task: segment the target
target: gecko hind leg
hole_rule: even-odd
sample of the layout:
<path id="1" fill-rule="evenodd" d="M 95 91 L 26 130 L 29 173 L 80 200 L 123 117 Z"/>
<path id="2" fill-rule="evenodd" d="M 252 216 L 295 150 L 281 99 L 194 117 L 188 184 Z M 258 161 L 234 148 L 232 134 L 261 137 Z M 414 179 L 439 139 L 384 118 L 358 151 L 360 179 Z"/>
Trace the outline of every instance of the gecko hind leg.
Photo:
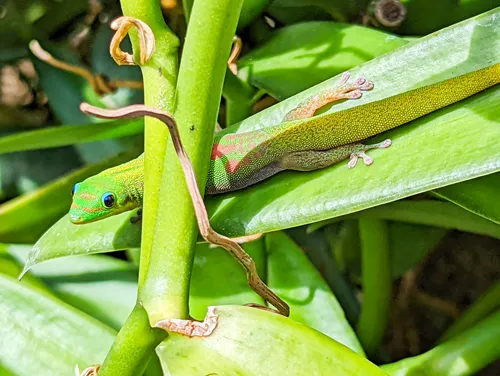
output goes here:
<path id="1" fill-rule="evenodd" d="M 373 164 L 373 159 L 366 154 L 366 151 L 378 148 L 388 148 L 391 144 L 391 140 L 388 139 L 379 143 L 367 145 L 356 143 L 345 145 L 330 149 L 321 151 L 313 150 L 294 152 L 283 156 L 279 163 L 280 170 L 311 171 L 324 168 L 349 158 L 348 167 L 353 168 L 360 157 L 367 166 Z"/>
<path id="2" fill-rule="evenodd" d="M 350 72 L 344 72 L 341 77 L 338 83 L 335 87 L 322 90 L 299 104 L 296 108 L 287 113 L 283 119 L 283 122 L 304 119 L 312 117 L 318 109 L 332 102 L 345 99 L 359 99 L 362 95 L 362 91 L 371 90 L 374 86 L 372 82 L 362 77 L 358 78 L 349 84 Z"/>

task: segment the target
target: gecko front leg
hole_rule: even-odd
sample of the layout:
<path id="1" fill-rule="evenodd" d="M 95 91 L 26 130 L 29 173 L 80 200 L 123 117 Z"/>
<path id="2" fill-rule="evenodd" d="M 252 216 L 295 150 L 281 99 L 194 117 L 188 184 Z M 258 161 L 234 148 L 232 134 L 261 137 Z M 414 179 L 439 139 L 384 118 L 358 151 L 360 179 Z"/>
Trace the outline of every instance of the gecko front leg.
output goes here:
<path id="1" fill-rule="evenodd" d="M 282 122 L 304 119 L 312 117 L 318 109 L 328 104 L 339 100 L 348 99 L 359 99 L 362 95 L 362 91 L 371 90 L 374 86 L 372 82 L 362 77 L 358 78 L 353 82 L 349 84 L 350 72 L 344 72 L 338 84 L 334 87 L 323 90 L 302 102 L 295 108 L 286 114 Z"/>

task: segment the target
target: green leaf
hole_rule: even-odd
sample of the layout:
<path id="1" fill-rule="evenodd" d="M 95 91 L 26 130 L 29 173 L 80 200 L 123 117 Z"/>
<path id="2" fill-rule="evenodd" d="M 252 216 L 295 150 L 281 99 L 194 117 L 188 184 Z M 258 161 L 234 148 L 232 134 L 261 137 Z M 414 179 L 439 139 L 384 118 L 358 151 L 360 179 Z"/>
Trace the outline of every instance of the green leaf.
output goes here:
<path id="1" fill-rule="evenodd" d="M 489 174 L 500 170 L 496 142 L 500 137 L 500 129 L 498 125 L 500 89 L 495 87 L 384 134 L 383 138 L 390 138 L 394 141 L 390 149 L 371 152 L 376 161 L 370 168 L 362 165 L 350 170 L 345 163 L 313 172 L 286 172 L 244 190 L 212 197 L 206 200 L 214 228 L 229 236 L 275 231 L 342 215 L 466 180 Z M 374 59 L 351 71 L 354 76 L 363 75 L 375 82 L 375 89 L 361 99 L 335 105 L 328 111 L 339 111 L 354 106 L 358 106 L 463 73 L 500 62 L 500 29 L 493 27 L 500 10 L 495 10 L 406 45 L 393 52 Z M 244 132 L 279 123 L 286 112 L 319 90 L 337 81 L 336 77 L 245 120 L 230 129 Z M 367 105 L 366 124 L 371 121 Z"/>
<path id="2" fill-rule="evenodd" d="M 347 321 L 343 311 L 337 300 L 319 273 L 310 262 L 299 247 L 283 232 L 277 232 L 266 235 L 266 245 L 268 252 L 268 286 L 290 305 L 290 318 L 317 330 L 343 344 L 364 357 L 364 352 L 353 330 Z"/>
<path id="3" fill-rule="evenodd" d="M 114 340 L 115 332 L 100 322 L 56 299 L 20 284 L 14 279 L 0 275 L 0 343 L 0 363 L 7 372 L 20 376 L 38 376 L 73 375 L 75 366 L 79 365 L 80 371 L 91 365 L 101 363 Z"/>
<path id="4" fill-rule="evenodd" d="M 192 338 L 173 333 L 156 348 L 165 373 L 171 373 L 177 376 L 217 374 L 230 374 L 263 376 L 276 374 L 276 370 L 285 375 L 334 374 L 338 376 L 353 375 L 386 375 L 380 369 L 358 354 L 328 337 L 304 325 L 282 316 L 255 308 L 232 306 L 222 306 L 215 309 L 218 322 L 214 332 L 208 336 Z"/>
<path id="5" fill-rule="evenodd" d="M 244 56 L 238 63 L 238 76 L 257 88 L 263 89 L 275 98 L 282 99 L 287 98 L 334 76 L 372 59 L 406 44 L 405 40 L 391 34 L 360 26 L 328 22 L 308 22 L 290 26 L 280 29 L 274 33 L 272 38 L 261 47 Z"/>
<path id="6" fill-rule="evenodd" d="M 113 138 L 122 137 L 142 133 L 144 128 L 144 121 L 140 119 L 138 120 L 121 120 L 105 122 L 96 124 L 92 123 L 81 125 L 67 125 L 17 133 L 0 138 L 0 154 L 35 149 L 42 149 L 75 144 L 85 143 Z"/>
<path id="7" fill-rule="evenodd" d="M 33 268 L 23 278 L 21 282 L 25 282 L 26 278 L 35 276 L 42 280 L 57 296 L 65 302 L 95 318 L 114 329 L 119 330 L 129 315 L 136 302 L 137 290 L 137 270 L 134 266 L 124 261 L 107 256 L 99 255 L 61 258 L 44 263 Z M 8 252 L 24 264 L 30 247 L 10 245 Z"/>
<path id="8" fill-rule="evenodd" d="M 476 179 L 445 187 L 433 191 L 437 196 L 454 203 L 466 209 L 495 223 L 500 224 L 500 202 L 498 199 L 498 187 L 500 187 L 500 174 L 498 173 Z"/>
<path id="9" fill-rule="evenodd" d="M 17 278 L 20 273 L 22 269 L 22 266 L 10 252 L 12 246 L 5 244 L 0 244 L 0 273 L 6 276 L 13 278 Z M 45 293 L 52 294 L 52 291 L 38 278 L 28 273 L 20 283 L 29 287 L 33 289 L 37 289 Z M 24 250 L 26 254 L 30 247 L 24 246 Z"/>
<path id="10" fill-rule="evenodd" d="M 27 272 L 32 266 L 43 261 L 65 256 L 85 254 L 92 254 L 106 252 L 128 248 L 135 248 L 140 247 L 140 237 L 141 231 L 140 224 L 132 224 L 129 219 L 136 214 L 131 212 L 127 212 L 109 218 L 105 220 L 98 221 L 83 225 L 75 225 L 70 222 L 68 215 L 64 216 L 41 237 L 34 246 L 27 259 L 23 270 L 23 274 Z"/>

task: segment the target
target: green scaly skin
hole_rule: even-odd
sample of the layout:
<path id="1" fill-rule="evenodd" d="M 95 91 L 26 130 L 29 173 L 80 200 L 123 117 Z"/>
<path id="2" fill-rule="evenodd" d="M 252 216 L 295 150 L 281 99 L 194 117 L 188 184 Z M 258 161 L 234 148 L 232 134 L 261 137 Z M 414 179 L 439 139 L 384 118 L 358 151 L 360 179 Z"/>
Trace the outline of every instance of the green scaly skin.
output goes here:
<path id="1" fill-rule="evenodd" d="M 358 158 L 362 158 L 366 165 L 373 162 L 364 152 L 369 149 L 389 147 L 390 140 L 374 145 L 363 145 L 358 142 L 399 126 L 468 97 L 500 83 L 500 63 L 486 68 L 380 100 L 338 112 L 313 116 L 317 109 L 333 101 L 344 99 L 355 99 L 361 97 L 362 91 L 371 90 L 373 83 L 361 78 L 349 84 L 348 74 L 344 74 L 338 86 L 322 91 L 306 100 L 286 115 L 281 124 L 254 131 L 236 134 L 224 131 L 216 135 L 213 146 L 206 188 L 206 194 L 216 194 L 241 189 L 258 182 L 286 169 L 308 171 L 323 168 L 350 157 L 349 167 L 354 167 Z M 76 224 L 88 223 L 142 206 L 144 173 L 142 156 L 136 159 L 116 167 L 106 170 L 75 185 L 70 217 L 71 221 Z"/>

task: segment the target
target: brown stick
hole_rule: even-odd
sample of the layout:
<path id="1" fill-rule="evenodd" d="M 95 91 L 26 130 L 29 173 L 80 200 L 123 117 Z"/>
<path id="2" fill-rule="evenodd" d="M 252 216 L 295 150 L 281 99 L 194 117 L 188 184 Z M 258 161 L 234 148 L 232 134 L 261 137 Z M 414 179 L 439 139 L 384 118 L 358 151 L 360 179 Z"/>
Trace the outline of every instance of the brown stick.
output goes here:
<path id="1" fill-rule="evenodd" d="M 113 110 L 97 108 L 86 103 L 79 105 L 82 112 L 104 119 L 131 118 L 135 118 L 143 116 L 150 116 L 158 119 L 166 124 L 169 130 L 173 143 L 184 173 L 195 211 L 200 233 L 205 240 L 213 244 L 219 245 L 231 253 L 246 270 L 249 284 L 252 289 L 265 300 L 277 308 L 278 312 L 285 316 L 289 316 L 289 306 L 273 292 L 269 288 L 259 277 L 255 263 L 251 257 L 245 252 L 241 246 L 228 237 L 219 234 L 211 227 L 203 198 L 199 190 L 192 164 L 183 147 L 175 120 L 169 113 L 155 108 L 142 105 L 133 105 Z"/>
<path id="2" fill-rule="evenodd" d="M 80 66 L 74 65 L 57 59 L 47 51 L 43 49 L 37 40 L 33 40 L 28 44 L 31 51 L 37 58 L 54 67 L 77 75 L 87 80 L 95 92 L 99 95 L 112 93 L 119 88 L 143 89 L 143 85 L 141 81 L 131 81 L 119 80 L 113 81 L 107 80 L 101 75 L 95 75 L 87 69 Z"/>

